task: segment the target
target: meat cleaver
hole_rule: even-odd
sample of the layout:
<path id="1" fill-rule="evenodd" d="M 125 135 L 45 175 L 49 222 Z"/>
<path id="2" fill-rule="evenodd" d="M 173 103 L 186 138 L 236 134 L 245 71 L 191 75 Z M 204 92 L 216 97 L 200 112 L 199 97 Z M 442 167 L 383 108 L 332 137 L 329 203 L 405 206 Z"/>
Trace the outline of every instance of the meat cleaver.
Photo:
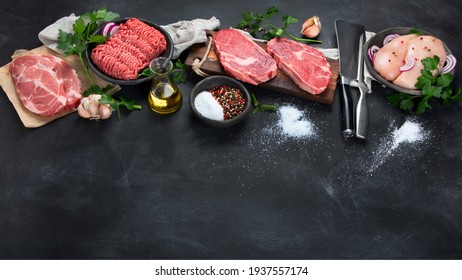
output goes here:
<path id="1" fill-rule="evenodd" d="M 342 122 L 342 135 L 347 138 L 355 136 L 361 139 L 365 139 L 365 135 L 367 128 L 367 107 L 365 94 L 367 90 L 364 86 L 362 45 L 364 44 L 365 36 L 365 30 L 364 26 L 337 19 L 335 25 L 339 55 L 341 94 Z M 354 114 L 353 99 L 351 95 L 351 86 L 359 88 L 360 92 L 360 97 L 358 101 L 358 107 L 356 113 L 356 121 Z"/>
<path id="2" fill-rule="evenodd" d="M 356 138 L 362 139 L 364 140 L 366 138 L 367 130 L 368 111 L 367 106 L 366 94 L 369 90 L 367 84 L 365 83 L 364 70 L 364 55 L 363 48 L 365 41 L 365 33 L 363 32 L 360 37 L 358 45 L 359 50 L 358 55 L 358 60 L 357 64 L 358 70 L 356 80 L 352 81 L 350 85 L 358 88 L 360 93 L 359 98 L 357 102 L 355 116 L 355 126 L 356 130 L 355 134 Z"/>

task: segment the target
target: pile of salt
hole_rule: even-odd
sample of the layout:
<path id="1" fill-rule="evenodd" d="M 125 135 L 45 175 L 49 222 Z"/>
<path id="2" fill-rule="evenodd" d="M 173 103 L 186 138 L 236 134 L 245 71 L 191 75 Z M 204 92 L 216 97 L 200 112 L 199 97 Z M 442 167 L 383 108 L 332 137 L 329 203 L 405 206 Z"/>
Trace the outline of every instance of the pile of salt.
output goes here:
<path id="1" fill-rule="evenodd" d="M 194 103 L 195 107 L 200 114 L 207 118 L 215 120 L 224 120 L 224 113 L 223 108 L 210 92 L 206 91 L 201 91 L 196 97 L 194 101 Z"/>
<path id="2" fill-rule="evenodd" d="M 313 136 L 315 133 L 315 129 L 313 124 L 304 117 L 302 112 L 296 108 L 289 106 L 281 106 L 278 111 L 280 118 L 278 125 L 282 130 L 285 136 L 296 138 L 300 138 Z"/>
<path id="3" fill-rule="evenodd" d="M 401 127 L 393 132 L 393 144 L 390 150 L 393 150 L 397 148 L 399 144 L 406 142 L 410 143 L 417 142 L 423 140 L 424 136 L 422 132 L 422 128 L 420 124 L 412 121 L 411 120 L 407 120 Z"/>

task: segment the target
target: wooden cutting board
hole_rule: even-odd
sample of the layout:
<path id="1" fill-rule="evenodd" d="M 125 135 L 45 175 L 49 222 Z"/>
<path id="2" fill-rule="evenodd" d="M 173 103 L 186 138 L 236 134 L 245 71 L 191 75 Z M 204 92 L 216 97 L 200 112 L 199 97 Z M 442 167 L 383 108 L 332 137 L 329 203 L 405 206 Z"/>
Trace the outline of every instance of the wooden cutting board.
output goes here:
<path id="1" fill-rule="evenodd" d="M 334 95 L 337 83 L 337 79 L 339 71 L 339 65 L 338 60 L 334 60 L 329 58 L 327 59 L 331 66 L 332 70 L 332 78 L 326 90 L 320 94 L 314 95 L 300 89 L 289 77 L 279 70 L 276 76 L 269 81 L 261 84 L 259 86 L 273 91 L 291 95 L 297 97 L 315 101 L 325 104 L 331 105 L 333 103 Z M 223 69 L 219 61 L 219 60 L 212 43 L 212 46 L 206 60 L 200 69 L 204 72 L 210 75 L 228 75 Z M 201 60 L 205 55 L 207 48 L 207 43 L 200 44 L 195 44 L 190 51 L 184 64 L 191 69 L 195 59 Z M 264 49 L 266 47 L 266 43 L 257 41 L 255 42 Z M 208 35 L 212 36 L 216 33 L 212 31 L 207 31 Z"/>

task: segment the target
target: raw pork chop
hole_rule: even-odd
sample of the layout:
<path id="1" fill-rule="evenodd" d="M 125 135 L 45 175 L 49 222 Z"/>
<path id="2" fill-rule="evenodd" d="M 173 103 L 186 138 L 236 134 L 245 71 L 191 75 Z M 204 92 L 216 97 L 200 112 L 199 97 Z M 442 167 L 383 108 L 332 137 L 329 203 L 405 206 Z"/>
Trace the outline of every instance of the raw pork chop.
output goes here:
<path id="1" fill-rule="evenodd" d="M 215 49 L 219 57 L 221 65 L 222 65 L 225 71 L 233 77 L 244 82 L 256 85 L 271 79 L 277 74 L 277 64 L 265 50 L 239 31 L 234 29 L 224 29 L 217 32 L 215 36 Z"/>
<path id="2" fill-rule="evenodd" d="M 76 72 L 67 62 L 60 58 L 49 55 L 27 55 L 16 58 L 9 64 L 9 70 L 12 76 L 17 93 L 24 106 L 31 112 L 44 116 L 52 116 L 67 110 L 72 110 L 79 105 L 81 97 L 82 86 Z"/>
<path id="3" fill-rule="evenodd" d="M 295 84 L 303 90 L 313 94 L 318 94 L 326 90 L 332 76 L 332 70 L 324 55 L 318 50 L 306 45 L 289 39 L 283 38 L 278 39 L 274 38 L 269 41 L 267 45 L 267 52 L 272 55 L 276 61 L 279 68 L 294 81 Z"/>

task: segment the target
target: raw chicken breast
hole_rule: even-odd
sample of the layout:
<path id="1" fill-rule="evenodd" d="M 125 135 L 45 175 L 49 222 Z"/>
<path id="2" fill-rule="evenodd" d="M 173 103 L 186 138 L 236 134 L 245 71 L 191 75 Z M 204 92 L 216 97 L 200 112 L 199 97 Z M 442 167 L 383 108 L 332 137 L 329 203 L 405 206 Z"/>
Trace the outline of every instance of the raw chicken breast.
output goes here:
<path id="1" fill-rule="evenodd" d="M 416 89 L 415 84 L 417 83 L 417 79 L 421 76 L 421 71 L 424 67 L 421 61 L 422 59 L 436 55 L 440 58 L 439 66 L 439 70 L 441 70 L 445 62 L 446 58 L 446 53 L 444 45 L 441 40 L 435 37 L 431 36 L 420 36 L 409 41 L 407 52 L 407 56 L 411 56 L 415 59 L 415 63 L 414 67 L 410 70 L 402 73 L 392 82 L 399 86 L 410 89 Z"/>
<path id="2" fill-rule="evenodd" d="M 376 54 L 373 61 L 374 65 L 374 69 L 385 79 L 389 81 L 395 80 L 401 73 L 399 69 L 404 63 L 404 59 L 408 49 L 408 42 L 413 39 L 419 35 L 414 34 L 410 34 L 397 37 L 382 47 Z"/>

